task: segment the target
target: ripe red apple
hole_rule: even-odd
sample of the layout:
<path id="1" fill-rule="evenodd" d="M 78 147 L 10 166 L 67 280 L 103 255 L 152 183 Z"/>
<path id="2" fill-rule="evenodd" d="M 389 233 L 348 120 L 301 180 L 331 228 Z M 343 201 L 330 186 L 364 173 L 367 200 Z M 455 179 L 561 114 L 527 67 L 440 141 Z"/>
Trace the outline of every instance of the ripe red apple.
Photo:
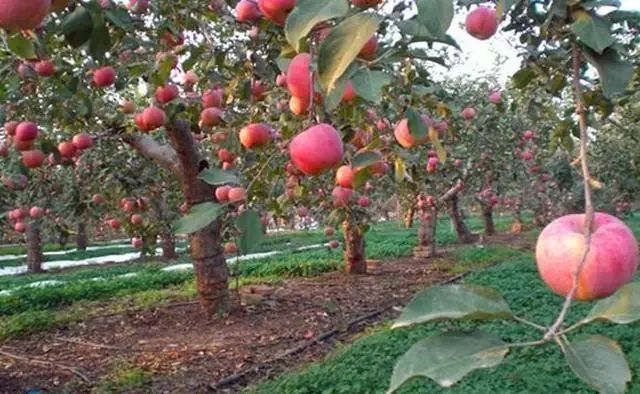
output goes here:
<path id="1" fill-rule="evenodd" d="M 307 111 L 310 105 L 308 98 L 305 98 L 292 96 L 290 99 L 289 106 L 292 113 L 299 116 L 306 114 Z"/>
<path id="2" fill-rule="evenodd" d="M 500 91 L 492 91 L 489 95 L 489 101 L 494 104 L 499 104 L 501 101 L 502 95 Z"/>
<path id="3" fill-rule="evenodd" d="M 334 235 L 335 233 L 335 229 L 332 227 L 326 227 L 324 231 L 325 236 L 329 237 Z"/>
<path id="4" fill-rule="evenodd" d="M 156 107 L 147 107 L 142 113 L 141 120 L 148 131 L 151 131 L 161 127 L 165 124 L 167 120 L 165 112 L 161 109 Z"/>
<path id="5" fill-rule="evenodd" d="M 606 297 L 614 293 L 617 289 L 633 280 L 638 266 L 638 246 L 632 231 L 620 220 L 605 213 L 595 213 L 590 250 L 578 280 L 578 288 L 575 298 L 582 301 L 587 301 Z M 551 290 L 562 296 L 566 296 L 572 287 L 572 277 L 583 258 L 585 249 L 584 224 L 585 218 L 584 214 L 573 214 L 556 219 L 543 230 L 538 239 L 536 247 L 536 259 L 539 273 Z"/>
<path id="6" fill-rule="evenodd" d="M 159 86 L 156 90 L 155 97 L 158 103 L 164 104 L 168 103 L 175 99 L 179 95 L 179 91 L 177 86 L 172 84 L 167 84 L 163 86 Z"/>
<path id="7" fill-rule="evenodd" d="M 280 73 L 276 78 L 276 85 L 282 87 L 288 86 L 287 85 L 287 78 L 286 73 Z"/>
<path id="8" fill-rule="evenodd" d="M 359 53 L 358 57 L 367 60 L 373 60 L 376 54 L 378 46 L 378 38 L 375 33 L 365 44 Z"/>
<path id="9" fill-rule="evenodd" d="M 116 79 L 116 71 L 112 67 L 106 66 L 108 67 L 103 67 L 98 69 L 94 71 L 93 76 L 93 80 L 95 85 L 99 87 L 106 87 L 110 86 L 114 84 Z"/>
<path id="10" fill-rule="evenodd" d="M 55 72 L 55 68 L 52 62 L 47 60 L 42 60 L 44 61 L 40 61 L 35 64 L 35 70 L 38 75 L 43 77 L 47 77 L 52 76 Z"/>
<path id="11" fill-rule="evenodd" d="M 226 254 L 233 254 L 237 253 L 238 249 L 236 243 L 232 242 L 227 242 L 224 246 L 225 255 Z"/>
<path id="12" fill-rule="evenodd" d="M 459 168 L 462 167 L 463 162 L 461 161 L 463 160 L 457 159 L 454 162 L 454 164 L 455 168 Z"/>
<path id="13" fill-rule="evenodd" d="M 14 136 L 16 132 L 16 130 L 19 124 L 19 122 L 13 121 L 9 121 L 4 124 L 5 131 L 7 136 Z"/>
<path id="14" fill-rule="evenodd" d="M 25 141 L 15 140 L 14 139 L 13 144 L 16 150 L 21 151 L 25 151 L 32 150 L 33 148 L 33 141 Z"/>
<path id="15" fill-rule="evenodd" d="M 340 245 L 339 241 L 335 240 L 333 240 L 329 242 L 329 247 L 332 249 L 337 249 Z"/>
<path id="16" fill-rule="evenodd" d="M 251 124 L 241 129 L 239 136 L 240 142 L 246 149 L 250 149 L 265 146 L 271 139 L 271 135 L 272 131 L 271 127 L 263 123 L 254 123 L 256 124 Z"/>
<path id="17" fill-rule="evenodd" d="M 351 0 L 351 3 L 356 6 L 361 8 L 365 8 L 374 7 L 381 3 L 384 0 Z"/>
<path id="18" fill-rule="evenodd" d="M 226 186 L 220 186 L 216 188 L 215 193 L 216 200 L 221 203 L 224 203 L 229 201 L 229 192 L 231 188 L 232 187 L 224 185 Z"/>
<path id="19" fill-rule="evenodd" d="M 344 92 L 342 98 L 342 102 L 350 102 L 354 100 L 357 96 L 357 94 L 355 90 L 351 81 L 347 81 Z"/>
<path id="20" fill-rule="evenodd" d="M 296 0 L 258 0 L 258 5 L 260 10 L 264 16 L 282 27 L 284 25 L 287 17 L 296 4 Z"/>
<path id="21" fill-rule="evenodd" d="M 131 243 L 134 248 L 139 249 L 143 247 L 144 245 L 144 244 L 143 240 L 137 237 L 133 237 Z"/>
<path id="22" fill-rule="evenodd" d="M 37 138 L 38 134 L 38 126 L 31 122 L 21 122 L 16 126 L 15 132 L 14 141 L 32 141 Z"/>
<path id="23" fill-rule="evenodd" d="M 14 32 L 22 30 L 31 30 L 40 25 L 48 13 L 51 4 L 51 0 L 32 0 L 28 1 L 14 0 L 0 0 L 0 28 L 10 32 Z"/>
<path id="24" fill-rule="evenodd" d="M 135 104 L 133 101 L 129 100 L 125 100 L 120 103 L 120 111 L 125 114 L 132 114 L 135 112 L 136 108 Z"/>
<path id="25" fill-rule="evenodd" d="M 474 37 L 481 40 L 485 40 L 493 36 L 496 32 L 498 28 L 498 19 L 495 10 L 487 7 L 479 6 L 467 15 L 465 25 L 467 32 Z"/>
<path id="26" fill-rule="evenodd" d="M 110 219 L 107 223 L 112 229 L 116 230 L 120 228 L 121 226 L 121 224 L 119 220 L 115 219 Z"/>
<path id="27" fill-rule="evenodd" d="M 338 168 L 336 172 L 336 184 L 343 187 L 349 188 L 353 188 L 353 182 L 356 172 L 351 166 L 345 165 Z"/>
<path id="28" fill-rule="evenodd" d="M 462 110 L 461 115 L 465 120 L 470 120 L 474 118 L 476 114 L 476 110 L 474 108 L 470 107 L 467 107 Z"/>
<path id="29" fill-rule="evenodd" d="M 310 101 L 311 83 L 311 72 L 310 68 L 311 60 L 311 56 L 307 53 L 300 53 L 291 60 L 287 72 L 287 86 L 289 91 L 292 96 Z"/>
<path id="30" fill-rule="evenodd" d="M 353 195 L 353 190 L 349 188 L 345 188 L 340 186 L 337 186 L 333 189 L 332 194 L 334 205 L 334 207 L 344 207 L 348 206 L 351 199 Z"/>
<path id="31" fill-rule="evenodd" d="M 197 75 L 193 70 L 189 70 L 183 75 L 182 82 L 184 85 L 191 86 L 195 85 L 198 81 L 198 79 L 199 79 Z"/>
<path id="32" fill-rule="evenodd" d="M 246 0 L 242 0 L 238 2 L 235 9 L 236 13 L 236 20 L 240 22 L 255 22 L 259 21 L 262 15 L 261 14 L 256 3 L 254 1 Z"/>
<path id="33" fill-rule="evenodd" d="M 365 208 L 369 206 L 370 205 L 370 201 L 368 197 L 364 196 L 360 196 L 358 200 L 358 205 Z"/>
<path id="34" fill-rule="evenodd" d="M 528 141 L 529 140 L 533 139 L 535 135 L 534 131 L 530 130 L 528 130 L 523 133 L 523 138 Z"/>
<path id="35" fill-rule="evenodd" d="M 223 105 L 223 91 L 216 89 L 210 90 L 202 94 L 202 104 L 204 108 L 214 107 L 221 108 Z"/>
<path id="36" fill-rule="evenodd" d="M 103 203 L 104 202 L 104 198 L 102 195 L 98 194 L 94 194 L 92 197 L 92 203 L 98 205 Z"/>
<path id="37" fill-rule="evenodd" d="M 229 190 L 228 194 L 229 202 L 234 203 L 236 203 L 244 201 L 246 197 L 246 192 L 245 188 L 241 187 L 234 187 Z"/>
<path id="38" fill-rule="evenodd" d="M 265 88 L 261 81 L 255 80 L 257 81 L 253 81 L 251 89 L 252 96 L 252 100 L 257 102 L 258 101 L 262 101 L 266 98 L 265 92 Z"/>
<path id="39" fill-rule="evenodd" d="M 144 13 L 148 10 L 149 4 L 149 0 L 129 0 L 129 2 L 127 8 L 134 13 L 140 14 Z"/>
<path id="40" fill-rule="evenodd" d="M 394 131 L 394 135 L 398 143 L 403 147 L 408 149 L 421 144 L 425 143 L 430 140 L 428 134 L 421 138 L 417 139 L 411 135 L 409 128 L 409 124 L 407 119 L 403 119 L 396 125 Z M 427 128 L 428 124 L 423 117 L 423 120 Z"/>
<path id="41" fill-rule="evenodd" d="M 24 222 L 20 221 L 19 221 L 14 224 L 14 230 L 19 233 L 24 233 L 26 230 L 26 226 Z"/>
<path id="42" fill-rule="evenodd" d="M 7 157 L 9 153 L 9 148 L 7 144 L 6 143 L 2 143 L 1 145 L 0 143 L 0 157 Z"/>
<path id="43" fill-rule="evenodd" d="M 297 213 L 299 217 L 303 218 L 307 216 L 308 216 L 308 209 L 305 207 L 300 207 L 297 209 Z"/>
<path id="44" fill-rule="evenodd" d="M 71 158 L 76 155 L 77 149 L 72 142 L 64 141 L 65 142 L 61 142 L 58 146 L 58 150 L 61 156 L 65 158 Z"/>
<path id="45" fill-rule="evenodd" d="M 34 219 L 36 219 L 42 217 L 44 212 L 43 209 L 37 206 L 33 206 L 29 211 L 29 216 Z"/>
<path id="46" fill-rule="evenodd" d="M 328 124 L 324 123 L 312 127 L 294 137 L 289 146 L 289 151 L 291 159 L 295 166 L 304 173 L 308 175 L 317 175 L 325 171 L 338 165 L 342 160 L 344 150 L 342 141 L 340 135 L 334 127 Z"/>
<path id="47" fill-rule="evenodd" d="M 201 113 L 200 118 L 202 125 L 208 127 L 212 127 L 218 125 L 220 122 L 223 111 L 221 109 L 214 107 L 204 108 Z"/>
<path id="48" fill-rule="evenodd" d="M 36 168 L 41 166 L 45 159 L 45 156 L 43 152 L 39 150 L 31 150 L 22 152 L 22 161 L 24 165 L 28 168 Z"/>
<path id="49" fill-rule="evenodd" d="M 138 225 L 142 224 L 143 220 L 143 219 L 142 215 L 138 214 L 133 214 L 130 219 L 131 223 L 134 225 Z"/>
<path id="50" fill-rule="evenodd" d="M 74 136 L 72 140 L 73 146 L 78 149 L 81 150 L 87 149 L 93 146 L 93 140 L 92 138 L 89 134 L 85 133 L 79 133 Z"/>
<path id="51" fill-rule="evenodd" d="M 219 160 L 223 162 L 231 162 L 235 160 L 235 155 L 231 152 L 225 148 L 221 148 L 223 149 L 218 150 L 217 155 Z"/>

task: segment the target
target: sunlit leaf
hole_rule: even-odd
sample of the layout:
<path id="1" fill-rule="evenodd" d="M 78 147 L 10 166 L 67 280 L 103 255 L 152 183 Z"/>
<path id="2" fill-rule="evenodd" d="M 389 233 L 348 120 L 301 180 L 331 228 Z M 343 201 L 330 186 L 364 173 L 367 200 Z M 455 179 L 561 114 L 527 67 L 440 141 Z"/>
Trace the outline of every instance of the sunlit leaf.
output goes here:
<path id="1" fill-rule="evenodd" d="M 598 301 L 593 307 L 585 319 L 586 321 L 605 320 L 620 324 L 627 324 L 632 323 L 640 319 L 640 283 L 632 283 L 626 285 L 619 289 L 616 293 L 609 297 Z"/>
<path id="2" fill-rule="evenodd" d="M 349 5 L 346 0 L 325 0 L 321 1 L 315 0 L 298 0 L 295 7 L 288 16 L 284 30 L 286 39 L 296 51 L 300 52 L 300 41 L 305 38 L 310 31 L 319 23 L 333 18 L 342 17 L 348 13 Z"/>
<path id="3" fill-rule="evenodd" d="M 211 202 L 201 203 L 190 208 L 189 213 L 176 221 L 173 226 L 176 234 L 190 234 L 198 231 L 210 224 L 219 217 L 224 206 L 222 205 Z"/>

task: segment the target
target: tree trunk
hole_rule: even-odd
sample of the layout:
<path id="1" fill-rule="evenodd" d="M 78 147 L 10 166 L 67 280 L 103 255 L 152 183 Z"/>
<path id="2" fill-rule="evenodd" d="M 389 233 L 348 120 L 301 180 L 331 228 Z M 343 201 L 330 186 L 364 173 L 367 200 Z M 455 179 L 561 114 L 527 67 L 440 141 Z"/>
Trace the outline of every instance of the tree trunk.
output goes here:
<path id="1" fill-rule="evenodd" d="M 170 231 L 165 231 L 160 235 L 161 239 L 162 251 L 162 257 L 167 260 L 173 260 L 177 258 L 175 239 L 173 235 Z"/>
<path id="2" fill-rule="evenodd" d="M 495 234 L 495 226 L 493 218 L 493 206 L 489 204 L 482 204 L 482 215 L 484 226 L 484 235 L 490 236 Z"/>
<path id="3" fill-rule="evenodd" d="M 87 242 L 88 244 L 86 229 L 86 222 L 82 221 L 78 223 L 77 232 L 76 242 L 77 246 L 77 250 L 81 251 L 85 251 L 87 248 Z"/>
<path id="4" fill-rule="evenodd" d="M 431 208 L 428 213 L 428 217 L 421 216 L 418 229 L 418 245 L 414 250 L 414 257 L 419 258 L 429 258 L 435 256 L 437 252 L 436 247 L 437 213 L 437 208 Z"/>
<path id="5" fill-rule="evenodd" d="M 40 224 L 39 221 L 31 220 L 27 226 L 27 269 L 29 273 L 37 273 L 42 272 L 43 253 L 42 248 Z"/>
<path id="6" fill-rule="evenodd" d="M 69 235 L 67 231 L 62 227 L 58 227 L 59 236 L 58 241 L 59 245 L 61 249 L 65 249 L 68 241 Z"/>
<path id="7" fill-rule="evenodd" d="M 221 225 L 220 220 L 216 220 L 202 229 L 190 235 L 190 256 L 193 262 L 197 289 L 201 305 L 207 314 L 211 315 L 228 311 L 230 307 L 230 303 L 228 287 L 228 269 L 221 241 Z M 178 155 L 180 163 L 180 174 L 179 178 L 185 199 L 189 207 L 206 202 L 214 202 L 214 188 L 200 180 L 198 176 L 200 171 L 200 158 L 195 148 L 194 141 L 188 126 L 185 122 L 178 121 L 176 126 L 167 130 L 173 147 Z"/>
<path id="8" fill-rule="evenodd" d="M 404 227 L 407 228 L 413 228 L 414 218 L 415 214 L 415 210 L 414 207 L 409 207 L 409 208 L 405 210 L 404 217 Z"/>
<path id="9" fill-rule="evenodd" d="M 459 208 L 459 199 L 457 195 L 453 195 L 447 202 L 447 210 L 450 217 L 452 225 L 457 235 L 459 244 L 460 243 L 466 244 L 475 242 L 478 237 L 472 234 L 464 222 L 460 215 Z"/>
<path id="10" fill-rule="evenodd" d="M 344 258 L 346 266 L 346 272 L 349 274 L 365 274 L 367 270 L 365 254 L 365 244 L 364 237 L 359 227 L 354 225 L 348 221 L 344 221 L 343 226 L 345 245 Z"/>

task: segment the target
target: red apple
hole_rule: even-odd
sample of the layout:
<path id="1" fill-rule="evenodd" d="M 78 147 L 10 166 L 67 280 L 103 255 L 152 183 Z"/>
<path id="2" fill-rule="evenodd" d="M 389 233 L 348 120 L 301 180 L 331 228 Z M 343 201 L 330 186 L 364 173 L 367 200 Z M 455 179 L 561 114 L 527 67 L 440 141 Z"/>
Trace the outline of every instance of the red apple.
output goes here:
<path id="1" fill-rule="evenodd" d="M 489 101 L 494 104 L 499 104 L 501 101 L 502 95 L 500 91 L 492 91 L 489 95 Z"/>
<path id="2" fill-rule="evenodd" d="M 234 203 L 236 203 L 244 201 L 246 197 L 246 192 L 245 188 L 241 187 L 234 187 L 229 190 L 228 194 L 229 202 Z"/>
<path id="3" fill-rule="evenodd" d="M 310 105 L 308 98 L 301 98 L 293 96 L 290 99 L 289 106 L 292 113 L 299 116 L 306 114 L 307 111 Z"/>
<path id="4" fill-rule="evenodd" d="M 76 155 L 77 149 L 72 142 L 64 141 L 65 142 L 61 142 L 58 146 L 58 150 L 61 156 L 65 158 L 71 158 Z"/>
<path id="5" fill-rule="evenodd" d="M 467 107 L 462 110 L 461 115 L 465 120 L 470 120 L 474 118 L 476 114 L 476 110 L 474 108 L 470 107 Z"/>
<path id="6" fill-rule="evenodd" d="M 344 165 L 338 168 L 336 172 L 336 184 L 343 187 L 349 188 L 353 188 L 353 182 L 356 172 L 351 166 Z"/>
<path id="7" fill-rule="evenodd" d="M 303 218 L 307 216 L 308 216 L 308 209 L 305 207 L 300 207 L 297 209 L 297 213 L 299 217 Z"/>
<path id="8" fill-rule="evenodd" d="M 307 53 L 300 53 L 291 60 L 287 72 L 287 86 L 289 91 L 292 96 L 310 101 L 311 83 L 311 72 L 310 68 L 311 60 L 311 56 Z"/>
<path id="9" fill-rule="evenodd" d="M 342 97 L 342 101 L 345 102 L 350 102 L 354 100 L 357 96 L 357 94 L 355 90 L 351 81 L 347 81 L 344 92 Z"/>
<path id="10" fill-rule="evenodd" d="M 339 241 L 335 240 L 333 240 L 329 242 L 329 247 L 332 249 L 337 249 L 340 245 Z"/>
<path id="11" fill-rule="evenodd" d="M 373 60 L 376 54 L 378 46 L 378 37 L 374 34 L 365 44 L 360 51 L 358 56 L 363 59 L 368 60 Z"/>
<path id="12" fill-rule="evenodd" d="M 224 246 L 224 250 L 226 254 L 233 254 L 237 253 L 238 249 L 236 243 L 232 242 L 227 242 Z"/>
<path id="13" fill-rule="evenodd" d="M 177 86 L 172 84 L 167 84 L 163 86 L 159 86 L 156 90 L 155 97 L 158 103 L 164 104 L 168 103 L 175 99 L 179 95 L 179 91 Z"/>
<path id="14" fill-rule="evenodd" d="M 210 90 L 205 92 L 202 96 L 202 104 L 204 108 L 215 107 L 220 109 L 223 105 L 223 92 L 219 90 L 215 89 L 216 90 Z"/>
<path id="15" fill-rule="evenodd" d="M 261 19 L 261 14 L 256 3 L 254 1 L 246 0 L 242 0 L 237 3 L 235 10 L 236 12 L 236 17 L 237 21 L 242 22 L 256 22 Z"/>
<path id="16" fill-rule="evenodd" d="M 88 149 L 88 148 L 92 147 L 93 143 L 93 139 L 92 138 L 89 134 L 85 133 L 81 133 L 77 134 L 73 137 L 72 142 L 74 147 L 80 150 Z"/>
<path id="17" fill-rule="evenodd" d="M 17 125 L 15 132 L 14 141 L 32 141 L 37 138 L 38 134 L 38 126 L 31 122 L 22 122 Z"/>
<path id="18" fill-rule="evenodd" d="M 527 141 L 532 139 L 536 136 L 535 135 L 534 131 L 530 130 L 528 130 L 524 132 L 523 137 Z"/>
<path id="19" fill-rule="evenodd" d="M 229 186 L 220 186 L 216 188 L 215 193 L 216 200 L 221 203 L 224 203 L 229 201 L 229 192 L 232 188 Z"/>
<path id="20" fill-rule="evenodd" d="M 360 196 L 358 200 L 358 205 L 365 208 L 369 206 L 370 205 L 370 201 L 368 197 L 364 196 Z"/>
<path id="21" fill-rule="evenodd" d="M 104 198 L 102 195 L 98 194 L 94 194 L 92 197 L 92 203 L 98 205 L 103 203 L 104 202 Z"/>
<path id="22" fill-rule="evenodd" d="M 603 298 L 613 294 L 617 289 L 633 280 L 638 266 L 638 245 L 633 233 L 621 220 L 605 213 L 595 213 L 590 249 L 582 271 L 578 279 L 578 287 L 575 299 L 585 301 Z M 572 286 L 573 274 L 582 260 L 585 252 L 584 222 L 585 214 L 573 214 L 556 219 L 543 230 L 538 239 L 536 247 L 536 259 L 539 272 L 546 284 L 556 293 L 566 297 Z"/>
<path id="23" fill-rule="evenodd" d="M 335 229 L 332 227 L 326 227 L 324 231 L 325 236 L 330 237 L 334 235 L 335 233 Z"/>
<path id="24" fill-rule="evenodd" d="M 42 217 L 44 212 L 43 209 L 37 206 L 33 206 L 29 211 L 29 216 L 34 219 L 36 219 Z"/>
<path id="25" fill-rule="evenodd" d="M 325 171 L 338 165 L 342 160 L 344 150 L 342 141 L 340 135 L 334 127 L 328 124 L 323 123 L 312 127 L 294 137 L 289 146 L 289 151 L 291 159 L 295 166 L 304 173 L 308 175 L 317 175 Z"/>
<path id="26" fill-rule="evenodd" d="M 252 96 L 252 100 L 255 101 L 262 101 L 266 98 L 265 91 L 266 90 L 264 86 L 261 82 L 262 81 L 253 81 L 251 89 Z"/>
<path id="27" fill-rule="evenodd" d="M 38 75 L 43 77 L 47 77 L 52 76 L 55 72 L 55 68 L 52 62 L 45 60 L 41 61 L 39 61 L 35 66 L 35 70 Z"/>
<path id="28" fill-rule="evenodd" d="M 287 17 L 296 4 L 296 0 L 258 0 L 258 5 L 260 10 L 264 16 L 282 27 L 284 25 Z"/>
<path id="29" fill-rule="evenodd" d="M 114 84 L 116 79 L 116 71 L 112 67 L 103 67 L 98 69 L 94 71 L 93 76 L 93 80 L 95 85 L 99 87 L 106 87 L 110 86 Z"/>
<path id="30" fill-rule="evenodd" d="M 137 237 L 133 237 L 131 243 L 134 248 L 139 249 L 143 247 L 144 245 L 144 244 L 143 240 Z"/>
<path id="31" fill-rule="evenodd" d="M 381 3 L 384 0 L 351 0 L 351 3 L 356 6 L 361 8 L 365 8 L 374 7 Z"/>
<path id="32" fill-rule="evenodd" d="M 5 131 L 7 136 L 14 136 L 16 132 L 16 130 L 19 124 L 19 122 L 13 121 L 9 121 L 4 124 Z M 37 126 L 36 129 L 37 131 Z"/>
<path id="33" fill-rule="evenodd" d="M 120 103 L 120 111 L 125 114 L 131 114 L 135 112 L 136 107 L 134 102 L 129 100 L 125 100 Z"/>
<path id="34" fill-rule="evenodd" d="M 138 225 L 142 224 L 143 220 L 143 217 L 139 214 L 133 214 L 130 219 L 131 223 L 134 225 Z"/>
<path id="35" fill-rule="evenodd" d="M 220 122 L 223 111 L 221 109 L 214 107 L 204 108 L 201 113 L 200 118 L 202 125 L 208 127 L 212 127 L 218 125 Z"/>
<path id="36" fill-rule="evenodd" d="M 129 0 L 129 2 L 127 8 L 134 13 L 140 14 L 144 13 L 148 10 L 149 4 L 149 0 Z"/>
<path id="37" fill-rule="evenodd" d="M 468 33 L 474 37 L 481 40 L 485 40 L 493 36 L 496 32 L 498 28 L 498 19 L 495 10 L 491 8 L 480 6 L 469 13 L 466 18 L 465 26 Z"/>
<path id="38" fill-rule="evenodd" d="M 340 186 L 337 186 L 333 189 L 332 194 L 334 205 L 334 207 L 344 207 L 348 206 L 351 199 L 353 195 L 353 190 L 349 188 L 345 188 Z"/>
<path id="39" fill-rule="evenodd" d="M 218 158 L 221 162 L 231 162 L 235 160 L 235 155 L 231 152 L 225 148 L 221 148 L 223 149 L 218 150 L 217 154 Z"/>
<path id="40" fill-rule="evenodd" d="M 48 13 L 51 4 L 51 0 L 32 0 L 28 1 L 16 0 L 0 0 L 0 28 L 10 32 L 16 32 L 22 30 L 31 30 L 39 26 Z"/>
<path id="41" fill-rule="evenodd" d="M 165 124 L 167 120 L 165 112 L 161 109 L 156 107 L 148 107 L 143 111 L 141 115 L 141 119 L 144 125 L 148 131 L 151 131 L 161 127 Z"/>
<path id="42" fill-rule="evenodd" d="M 24 233 L 26 230 L 26 226 L 24 222 L 20 221 L 19 221 L 14 224 L 14 230 L 19 233 Z"/>
<path id="43" fill-rule="evenodd" d="M 28 151 L 24 151 L 22 154 L 22 161 L 24 165 L 28 168 L 36 168 L 41 166 L 45 159 L 45 156 L 43 152 L 39 150 L 32 150 Z"/>
<path id="44" fill-rule="evenodd" d="M 247 149 L 251 149 L 264 146 L 271 140 L 271 136 L 272 130 L 269 126 L 263 123 L 254 123 L 242 128 L 239 134 L 239 138 L 242 145 Z"/>

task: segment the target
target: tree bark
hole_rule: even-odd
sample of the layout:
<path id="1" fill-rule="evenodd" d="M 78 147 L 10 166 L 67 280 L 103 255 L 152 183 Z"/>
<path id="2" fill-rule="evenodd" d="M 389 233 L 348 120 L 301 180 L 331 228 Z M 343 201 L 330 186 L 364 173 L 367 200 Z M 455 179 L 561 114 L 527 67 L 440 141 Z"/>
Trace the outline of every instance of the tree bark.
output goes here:
<path id="1" fill-rule="evenodd" d="M 78 223 L 77 232 L 76 242 L 77 246 L 77 250 L 82 251 L 86 251 L 88 242 L 87 238 L 86 227 L 86 222 L 82 221 Z"/>
<path id="2" fill-rule="evenodd" d="M 436 242 L 437 220 L 437 209 L 433 208 L 430 211 L 428 219 L 421 219 L 420 224 L 418 230 L 418 247 L 422 250 L 428 251 L 428 257 L 436 256 Z"/>
<path id="3" fill-rule="evenodd" d="M 167 260 L 173 260 L 177 258 L 175 239 L 173 235 L 170 231 L 165 231 L 160 235 L 161 239 L 162 253 L 162 257 Z"/>
<path id="4" fill-rule="evenodd" d="M 415 210 L 414 207 L 410 207 L 405 210 L 404 217 L 404 227 L 407 228 L 413 228 L 414 218 L 415 214 Z"/>
<path id="5" fill-rule="evenodd" d="M 36 220 L 31 220 L 27 225 L 27 271 L 30 273 L 38 273 L 42 272 L 43 252 L 42 248 L 40 222 Z"/>
<path id="6" fill-rule="evenodd" d="M 346 272 L 349 274 L 366 274 L 367 270 L 365 252 L 365 243 L 363 234 L 359 227 L 354 225 L 348 221 L 344 221 L 343 226 L 345 245 L 344 257 L 346 268 Z"/>
<path id="7" fill-rule="evenodd" d="M 495 234 L 495 226 L 493 218 L 493 206 L 489 204 L 482 204 L 482 215 L 484 226 L 484 234 L 488 236 Z"/>
<path id="8" fill-rule="evenodd" d="M 451 219 L 452 225 L 457 235 L 459 244 L 460 243 L 466 244 L 475 242 L 478 237 L 472 234 L 464 222 L 460 215 L 459 206 L 459 198 L 457 194 L 450 197 L 447 201 L 447 210 L 449 215 Z"/>
<path id="9" fill-rule="evenodd" d="M 216 220 L 204 228 L 190 235 L 190 254 L 193 261 L 197 289 L 201 305 L 208 315 L 226 312 L 231 308 L 228 287 L 228 269 L 221 241 L 221 225 L 220 220 Z M 205 202 L 214 202 L 214 188 L 198 178 L 200 158 L 196 150 L 193 138 L 187 124 L 179 120 L 175 126 L 167 129 L 172 145 L 176 152 L 180 162 L 179 178 L 186 202 L 190 207 Z"/>

